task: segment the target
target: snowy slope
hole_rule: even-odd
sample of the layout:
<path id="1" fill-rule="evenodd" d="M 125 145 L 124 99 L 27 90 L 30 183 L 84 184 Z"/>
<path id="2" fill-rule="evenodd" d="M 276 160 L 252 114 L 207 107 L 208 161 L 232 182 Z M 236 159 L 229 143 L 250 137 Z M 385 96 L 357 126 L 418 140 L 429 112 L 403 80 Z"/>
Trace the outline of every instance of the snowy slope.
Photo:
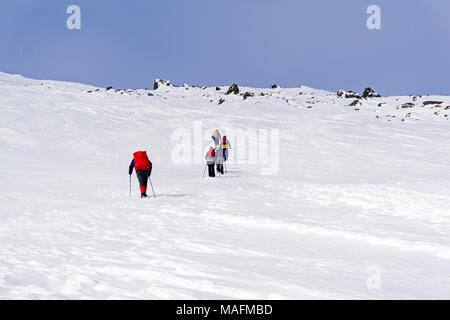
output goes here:
<path id="1" fill-rule="evenodd" d="M 109 90 L 73 83 L 33 80 L 0 72 L 0 298 L 100 299 L 233 298 L 252 299 L 315 298 L 450 298 L 450 132 L 449 127 L 450 97 L 437 96 L 385 97 L 360 100 L 362 105 L 349 106 L 355 99 L 340 98 L 334 93 L 305 87 L 265 89 L 240 88 L 255 94 L 246 100 L 240 95 L 224 95 L 228 87 L 212 88 L 161 86 L 156 90 Z M 203 157 L 212 129 L 279 129 L 279 171 L 272 175 L 262 175 L 259 165 L 251 165 L 240 159 L 228 165 L 228 174 L 214 180 L 202 177 L 203 163 L 175 164 L 172 154 L 175 144 L 172 134 L 181 128 L 193 132 L 195 124 L 202 123 L 203 145 L 196 159 Z M 154 166 L 152 179 L 158 198 L 139 199 L 135 174 L 132 178 L 133 194 L 129 199 L 128 167 L 133 151 L 147 149 Z M 366 285 L 379 278 L 379 288 Z"/>

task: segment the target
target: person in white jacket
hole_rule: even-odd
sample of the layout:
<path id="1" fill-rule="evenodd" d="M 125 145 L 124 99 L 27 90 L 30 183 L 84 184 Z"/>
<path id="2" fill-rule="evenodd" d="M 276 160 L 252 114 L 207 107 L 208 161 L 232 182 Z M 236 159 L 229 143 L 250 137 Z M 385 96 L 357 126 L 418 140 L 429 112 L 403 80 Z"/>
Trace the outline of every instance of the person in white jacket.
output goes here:
<path id="1" fill-rule="evenodd" d="M 215 159 L 215 163 L 217 167 L 217 172 L 223 174 L 224 174 L 224 160 L 223 153 L 222 138 L 220 133 L 219 130 L 214 130 L 213 133 L 212 138 L 215 144 L 215 153 L 216 157 Z"/>

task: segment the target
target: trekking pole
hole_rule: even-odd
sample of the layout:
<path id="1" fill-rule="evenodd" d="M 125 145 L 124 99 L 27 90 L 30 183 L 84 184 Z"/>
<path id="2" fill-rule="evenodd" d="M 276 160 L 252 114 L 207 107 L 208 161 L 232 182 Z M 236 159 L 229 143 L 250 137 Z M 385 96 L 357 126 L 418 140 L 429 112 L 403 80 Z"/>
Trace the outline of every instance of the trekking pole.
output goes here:
<path id="1" fill-rule="evenodd" d="M 153 186 L 151 180 L 150 176 L 149 179 L 148 177 L 151 186 L 154 197 L 155 199 L 156 197 L 156 196 L 154 192 Z"/>
<path id="2" fill-rule="evenodd" d="M 207 165 L 205 165 L 203 175 L 204 178 L 206 170 Z"/>

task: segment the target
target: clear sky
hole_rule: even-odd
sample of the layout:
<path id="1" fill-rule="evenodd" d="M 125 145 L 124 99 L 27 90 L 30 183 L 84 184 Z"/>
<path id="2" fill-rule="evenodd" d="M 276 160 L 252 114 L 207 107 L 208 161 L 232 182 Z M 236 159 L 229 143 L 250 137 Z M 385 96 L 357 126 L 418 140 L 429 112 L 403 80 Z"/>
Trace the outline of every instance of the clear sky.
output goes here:
<path id="1" fill-rule="evenodd" d="M 234 82 L 247 86 L 267 87 L 274 83 L 287 87 L 305 85 L 328 90 L 349 89 L 360 91 L 369 85 L 384 95 L 403 94 L 450 94 L 450 0 L 174 0 L 69 0 L 0 0 L 0 71 L 20 74 L 33 78 L 73 81 L 118 88 L 151 88 L 155 78 L 170 79 L 174 84 L 209 85 L 228 85 Z M 369 30 L 366 25 L 368 5 L 380 5 L 382 30 Z M 66 8 L 74 3 L 81 8 L 81 30 L 68 30 Z"/>

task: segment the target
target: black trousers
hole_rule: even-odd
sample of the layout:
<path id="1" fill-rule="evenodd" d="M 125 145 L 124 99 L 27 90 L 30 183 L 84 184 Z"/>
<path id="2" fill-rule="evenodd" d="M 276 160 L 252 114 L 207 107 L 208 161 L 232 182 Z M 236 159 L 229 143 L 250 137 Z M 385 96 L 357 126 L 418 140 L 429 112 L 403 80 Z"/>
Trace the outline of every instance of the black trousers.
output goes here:
<path id="1" fill-rule="evenodd" d="M 209 177 L 215 177 L 215 173 L 214 164 L 208 164 L 208 169 Z"/>
<path id="2" fill-rule="evenodd" d="M 222 174 L 224 174 L 224 165 L 222 164 L 217 164 L 217 171 Z"/>
<path id="3" fill-rule="evenodd" d="M 140 187 L 144 187 L 146 188 L 147 186 L 149 174 L 149 170 L 138 170 L 140 171 L 136 171 L 136 173 L 140 186 Z"/>

